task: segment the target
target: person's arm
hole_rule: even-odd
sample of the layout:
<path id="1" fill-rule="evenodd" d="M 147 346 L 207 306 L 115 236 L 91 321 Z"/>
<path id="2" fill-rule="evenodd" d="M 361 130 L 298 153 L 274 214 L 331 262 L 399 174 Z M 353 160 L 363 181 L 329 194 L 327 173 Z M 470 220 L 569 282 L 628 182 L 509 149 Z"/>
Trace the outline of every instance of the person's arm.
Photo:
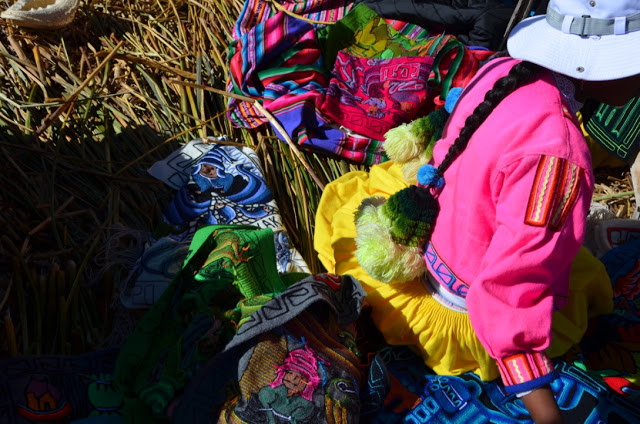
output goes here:
<path id="1" fill-rule="evenodd" d="M 507 392 L 514 393 L 538 390 L 555 379 L 554 367 L 545 352 L 551 341 L 552 312 L 565 304 L 568 293 L 571 265 L 584 237 L 587 213 L 591 197 L 592 179 L 587 172 L 566 160 L 547 156 L 529 155 L 511 163 L 501 171 L 501 177 L 494 181 L 496 217 L 496 228 L 487 249 L 478 274 L 471 284 L 466 300 L 471 322 L 480 341 L 497 363 Z M 536 393 L 535 398 L 546 391 Z"/>
<path id="2" fill-rule="evenodd" d="M 564 422 L 559 408 L 553 394 L 552 390 L 547 386 L 543 386 L 521 397 L 521 399 L 529 412 L 535 424 L 561 424 Z"/>

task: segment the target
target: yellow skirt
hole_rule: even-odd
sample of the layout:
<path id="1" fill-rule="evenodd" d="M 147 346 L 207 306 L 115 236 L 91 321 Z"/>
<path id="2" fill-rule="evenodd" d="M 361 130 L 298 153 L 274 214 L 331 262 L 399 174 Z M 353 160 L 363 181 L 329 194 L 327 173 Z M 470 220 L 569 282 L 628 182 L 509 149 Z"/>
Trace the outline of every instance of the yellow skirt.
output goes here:
<path id="1" fill-rule="evenodd" d="M 317 210 L 314 240 L 314 245 L 320 260 L 329 272 L 337 274 L 350 274 L 360 281 L 367 293 L 366 301 L 372 308 L 372 319 L 390 345 L 413 345 L 423 358 L 427 366 L 439 374 L 456 375 L 469 371 L 475 372 L 484 380 L 492 380 L 499 376 L 495 361 L 488 354 L 475 335 L 467 313 L 454 311 L 444 306 L 432 297 L 419 279 L 410 282 L 386 284 L 373 279 L 360 266 L 354 254 L 356 231 L 354 221 L 354 213 L 364 198 L 376 195 L 387 197 L 408 185 L 403 177 L 400 166 L 389 161 L 372 167 L 370 172 L 357 171 L 348 173 L 329 184 L 324 191 Z M 553 341 L 547 352 L 552 357 L 557 357 L 567 352 L 570 347 L 580 341 L 586 330 L 589 318 L 608 313 L 613 309 L 613 295 L 610 280 L 602 263 L 583 246 L 574 261 L 571 275 L 569 301 L 565 307 L 555 313 L 553 319 Z"/>

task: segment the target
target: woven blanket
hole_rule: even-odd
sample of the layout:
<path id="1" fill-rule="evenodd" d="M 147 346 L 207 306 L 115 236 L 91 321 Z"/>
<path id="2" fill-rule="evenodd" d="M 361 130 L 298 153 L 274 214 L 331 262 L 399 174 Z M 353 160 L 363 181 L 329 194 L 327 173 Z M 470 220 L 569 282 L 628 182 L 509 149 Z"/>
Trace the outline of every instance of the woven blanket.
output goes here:
<path id="1" fill-rule="evenodd" d="M 385 158 L 379 141 L 349 135 L 339 129 L 319 112 L 329 81 L 329 74 L 325 68 L 315 30 L 312 24 L 280 12 L 263 22 L 258 24 L 229 46 L 229 55 L 230 80 L 227 91 L 257 99 L 277 120 L 288 137 L 304 149 L 322 154 L 342 157 L 357 162 L 370 164 L 382 162 Z M 269 121 L 249 103 L 231 98 L 228 104 L 228 117 L 234 125 L 240 127 L 255 128 Z M 286 141 L 285 135 L 274 126 L 277 136 Z"/>
<path id="2" fill-rule="evenodd" d="M 249 225 L 273 230 L 279 272 L 309 272 L 306 264 L 300 254 L 293 246 L 282 222 L 278 206 L 267 184 L 256 153 L 248 147 L 239 148 L 212 142 L 224 140 L 196 139 L 181 147 L 166 158 L 153 164 L 148 172 L 177 191 L 163 215 L 164 224 L 156 229 L 136 263 L 133 271 L 120 291 L 120 299 L 127 308 L 146 309 L 153 305 L 179 271 L 188 252 L 189 245 L 195 232 L 204 225 L 218 224 L 233 225 Z"/>

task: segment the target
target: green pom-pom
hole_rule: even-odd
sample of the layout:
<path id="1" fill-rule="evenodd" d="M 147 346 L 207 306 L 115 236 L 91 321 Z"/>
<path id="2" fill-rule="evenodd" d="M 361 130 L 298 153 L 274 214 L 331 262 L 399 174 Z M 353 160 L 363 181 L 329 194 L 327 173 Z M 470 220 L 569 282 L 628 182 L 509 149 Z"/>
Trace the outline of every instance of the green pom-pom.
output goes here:
<path id="1" fill-rule="evenodd" d="M 425 240 L 430 236 L 439 211 L 439 203 L 434 199 L 429 190 L 415 186 L 411 186 L 392 195 L 389 199 L 382 207 L 382 213 L 392 221 L 392 225 L 389 230 L 393 239 L 398 243 L 413 247 L 421 247 Z"/>
<path id="2" fill-rule="evenodd" d="M 432 112 L 428 115 L 431 125 L 431 131 L 430 129 L 431 137 L 431 141 L 436 141 L 441 138 L 443 130 L 447 120 L 450 115 L 445 108 L 441 108 Z"/>
<path id="3" fill-rule="evenodd" d="M 365 215 L 375 208 L 378 208 L 385 204 L 387 200 L 385 197 L 379 196 L 372 196 L 362 200 L 362 201 L 355 213 L 355 221 L 358 222 L 363 215 Z"/>
<path id="4" fill-rule="evenodd" d="M 437 140 L 441 137 L 446 121 L 450 114 L 443 108 L 441 108 L 430 113 L 409 123 L 401 125 L 388 131 L 385 135 L 385 140 L 383 147 L 390 160 L 402 164 L 425 156 L 425 151 L 428 151 L 427 156 L 431 157 L 433 146 Z"/>
<path id="5" fill-rule="evenodd" d="M 385 283 L 410 281 L 423 275 L 427 271 L 421 247 L 417 246 L 409 246 L 397 243 L 389 231 L 393 226 L 393 219 L 384 212 L 386 203 L 384 198 L 378 197 L 365 199 L 356 213 L 356 223 L 357 235 L 355 240 L 357 247 L 355 255 L 363 269 L 374 278 Z"/>
<path id="6" fill-rule="evenodd" d="M 440 113 L 438 111 L 434 111 L 423 117 L 414 121 L 413 122 L 414 128 L 414 132 L 416 136 L 423 140 L 425 144 L 431 139 L 434 132 L 438 129 L 437 125 L 436 125 L 439 121 L 437 117 Z"/>

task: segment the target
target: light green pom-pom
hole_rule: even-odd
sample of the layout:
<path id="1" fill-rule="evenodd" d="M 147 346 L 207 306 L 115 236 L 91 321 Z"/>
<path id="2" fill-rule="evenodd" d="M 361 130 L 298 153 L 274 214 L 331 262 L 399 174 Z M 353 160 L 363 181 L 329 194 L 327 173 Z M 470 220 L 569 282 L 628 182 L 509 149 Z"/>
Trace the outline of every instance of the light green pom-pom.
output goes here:
<path id="1" fill-rule="evenodd" d="M 426 268 L 422 249 L 418 247 L 410 247 L 395 243 L 389 231 L 393 222 L 383 214 L 381 204 L 385 203 L 383 198 L 377 197 L 363 203 L 356 214 L 356 223 L 357 235 L 355 240 L 357 247 L 355 255 L 363 269 L 372 277 L 385 283 L 410 281 L 425 274 Z"/>
<path id="2" fill-rule="evenodd" d="M 415 131 L 415 122 L 402 124 L 388 131 L 385 135 L 385 139 L 383 147 L 389 159 L 397 163 L 403 163 L 416 158 L 424 151 L 425 147 L 424 143 L 429 140 L 422 139 L 418 137 Z"/>
<path id="3" fill-rule="evenodd" d="M 418 157 L 403 164 L 402 163 L 401 170 L 405 181 L 412 183 L 416 182 L 418 169 L 423 165 L 427 163 L 431 160 L 433 152 L 433 142 L 427 146 L 427 148 Z"/>

